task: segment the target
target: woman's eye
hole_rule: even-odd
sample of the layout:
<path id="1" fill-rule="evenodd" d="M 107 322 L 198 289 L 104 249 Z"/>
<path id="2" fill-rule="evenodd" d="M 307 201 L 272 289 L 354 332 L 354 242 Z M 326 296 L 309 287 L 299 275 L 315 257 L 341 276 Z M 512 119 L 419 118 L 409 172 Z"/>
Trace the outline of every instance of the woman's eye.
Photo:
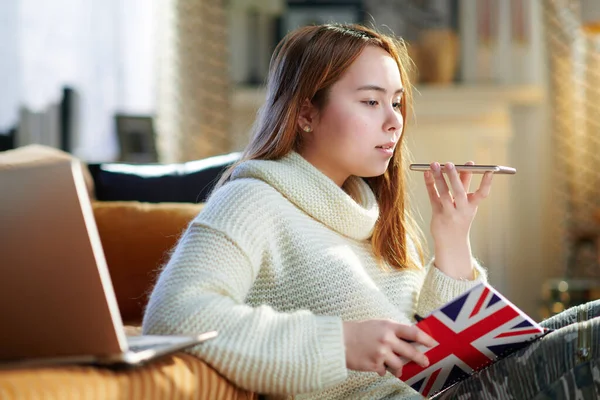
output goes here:
<path id="1" fill-rule="evenodd" d="M 395 102 L 392 104 L 394 109 L 401 109 L 402 107 L 402 102 Z"/>
<path id="2" fill-rule="evenodd" d="M 377 106 L 379 104 L 378 101 L 374 100 L 370 100 L 362 102 L 370 106 Z"/>

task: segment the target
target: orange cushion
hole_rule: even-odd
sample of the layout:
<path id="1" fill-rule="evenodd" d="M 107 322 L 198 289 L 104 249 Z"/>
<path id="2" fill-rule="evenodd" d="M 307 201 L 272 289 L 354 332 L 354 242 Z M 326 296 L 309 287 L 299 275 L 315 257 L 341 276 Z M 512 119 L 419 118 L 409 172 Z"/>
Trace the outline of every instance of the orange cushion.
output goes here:
<path id="1" fill-rule="evenodd" d="M 169 253 L 190 222 L 202 210 L 202 204 L 182 203 L 160 203 L 156 204 L 125 201 L 121 202 L 106 202 L 96 201 L 92 203 L 95 217 L 116 296 L 124 322 L 128 324 L 140 324 L 142 317 L 142 313 L 147 301 L 147 298 L 161 267 L 168 259 Z"/>
<path id="2" fill-rule="evenodd" d="M 124 371 L 114 371 L 106 369 L 90 367 L 69 366 L 50 368 L 40 368 L 0 370 L 0 399 L 44 399 L 49 398 L 65 400 L 76 399 L 97 400 L 114 399 L 149 400 L 169 399 L 246 400 L 259 398 L 256 394 L 241 389 L 235 386 L 206 363 L 195 357 L 185 353 L 180 353 L 153 362 L 146 366 Z"/>

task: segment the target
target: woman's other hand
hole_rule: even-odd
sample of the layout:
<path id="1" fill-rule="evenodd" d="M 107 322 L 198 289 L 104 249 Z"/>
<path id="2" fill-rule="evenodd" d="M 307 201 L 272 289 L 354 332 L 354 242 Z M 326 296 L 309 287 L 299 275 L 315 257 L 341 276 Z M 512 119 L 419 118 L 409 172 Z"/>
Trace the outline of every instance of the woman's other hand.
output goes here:
<path id="1" fill-rule="evenodd" d="M 343 326 L 347 368 L 358 371 L 375 372 L 382 376 L 389 371 L 397 377 L 401 376 L 402 368 L 406 361 L 400 357 L 411 360 L 426 368 L 429 364 L 426 356 L 407 341 L 419 343 L 431 348 L 437 344 L 431 337 L 416 327 L 383 319 L 381 320 L 371 320 L 344 322 Z"/>
<path id="2" fill-rule="evenodd" d="M 447 275 L 456 279 L 465 279 L 472 280 L 474 276 L 469 235 L 470 229 L 479 205 L 490 193 L 493 174 L 492 172 L 486 172 L 481 180 L 479 188 L 474 192 L 468 192 L 473 174 L 462 170 L 459 174 L 452 163 L 446 163 L 443 167 L 445 172 L 442 173 L 442 166 L 437 162 L 431 164 L 431 170 L 424 173 L 425 182 L 432 208 L 432 217 L 430 227 L 434 242 L 435 266 Z M 450 184 L 450 188 L 444 177 L 444 173 Z M 465 164 L 474 165 L 471 160 Z"/>

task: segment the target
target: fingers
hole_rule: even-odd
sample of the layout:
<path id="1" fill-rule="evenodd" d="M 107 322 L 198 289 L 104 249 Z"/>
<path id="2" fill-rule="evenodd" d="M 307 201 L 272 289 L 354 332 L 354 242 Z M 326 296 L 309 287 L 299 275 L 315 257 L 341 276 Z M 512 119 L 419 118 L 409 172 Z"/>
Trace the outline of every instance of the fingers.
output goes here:
<path id="1" fill-rule="evenodd" d="M 429 366 L 429 361 L 423 352 L 420 351 L 408 342 L 399 340 L 394 347 L 394 352 L 398 355 L 413 361 L 419 365 L 424 368 Z"/>
<path id="2" fill-rule="evenodd" d="M 398 341 L 397 349 L 389 355 L 384 363 L 385 369 L 398 378 L 401 378 L 403 367 L 407 363 L 406 359 L 413 360 L 418 358 L 414 356 L 408 356 L 412 353 L 419 354 L 423 357 L 416 362 L 422 367 L 425 368 L 430 365 L 426 356 L 418 351 L 408 343 L 402 341 Z"/>
<path id="3" fill-rule="evenodd" d="M 460 178 L 465 176 L 463 172 L 459 178 L 459 175 L 455 168 L 453 163 L 448 162 L 443 166 L 449 181 L 452 188 L 452 192 L 456 206 L 461 207 L 465 205 L 468 201 L 467 196 L 467 192 L 465 192 L 464 183 Z M 472 173 L 466 173 L 470 175 Z"/>
<path id="4" fill-rule="evenodd" d="M 437 342 L 430 336 L 420 329 L 415 326 L 405 325 L 398 325 L 396 332 L 396 336 L 404 340 L 416 342 L 428 347 L 433 347 L 437 345 Z"/>
<path id="5" fill-rule="evenodd" d="M 390 354 L 386 359 L 384 363 L 385 369 L 394 375 L 394 376 L 399 377 L 401 376 L 402 370 L 404 364 L 402 360 L 398 355 L 394 353 L 390 353 Z"/>
<path id="6" fill-rule="evenodd" d="M 433 347 L 438 344 L 427 334 L 414 326 L 398 324 L 396 328 L 396 335 L 399 340 L 395 340 L 391 345 L 392 351 L 386 355 L 384 363 L 388 370 L 397 377 L 401 376 L 403 367 L 407 359 L 413 361 L 425 369 L 429 364 L 429 360 L 425 354 L 412 344 L 407 341 L 416 342 L 428 347 Z"/>
<path id="7" fill-rule="evenodd" d="M 344 321 L 344 342 L 346 350 L 346 364 L 349 369 L 360 371 L 368 371 L 375 372 L 382 376 L 388 371 L 397 376 L 401 376 L 403 366 L 410 360 L 425 368 L 430 364 L 424 353 L 426 348 L 436 346 L 436 342 L 424 332 L 415 326 L 401 324 L 391 320 L 367 320 L 365 321 Z"/>
<path id="8" fill-rule="evenodd" d="M 440 201 L 438 192 L 435 184 L 435 180 L 431 171 L 426 171 L 424 174 L 424 178 L 427 191 L 429 199 L 433 209 L 439 210 L 442 206 Z"/>
<path id="9" fill-rule="evenodd" d="M 435 186 L 439 195 L 438 199 L 443 207 L 447 207 L 452 204 L 453 206 L 453 200 L 448 187 L 445 179 L 443 176 L 442 169 L 439 163 L 435 162 L 430 165 L 433 176 Z"/>
<path id="10" fill-rule="evenodd" d="M 384 367 L 397 377 L 401 376 L 403 367 L 407 360 L 413 361 L 424 368 L 429 367 L 429 361 L 426 355 L 419 349 L 409 342 L 416 342 L 428 347 L 433 347 L 438 344 L 427 334 L 414 326 L 404 325 L 399 324 L 396 328 L 396 335 L 398 339 L 390 343 L 392 349 L 384 356 Z"/>
<path id="11" fill-rule="evenodd" d="M 477 205 L 490 194 L 493 176 L 493 172 L 486 172 L 483 177 L 481 181 L 480 185 L 477 191 L 469 195 L 469 201 L 470 201 Z"/>
<path id="12" fill-rule="evenodd" d="M 460 172 L 460 179 L 463 185 L 465 193 L 469 193 L 470 187 L 470 186 L 473 174 L 465 171 Z M 464 164 L 466 165 L 472 165 L 476 164 L 472 161 L 469 161 Z"/>
<path id="13" fill-rule="evenodd" d="M 447 163 L 442 166 L 439 163 L 435 162 L 430 165 L 430 171 L 424 172 L 424 178 L 429 199 L 433 207 L 438 210 L 448 207 L 462 207 L 473 200 L 475 206 L 490 194 L 493 172 L 487 172 L 484 176 L 477 191 L 473 193 L 469 193 L 473 173 L 466 171 L 458 172 L 453 163 Z M 444 172 L 447 176 L 450 184 L 450 189 L 444 177 Z M 474 165 L 474 161 L 468 161 L 464 165 Z"/>

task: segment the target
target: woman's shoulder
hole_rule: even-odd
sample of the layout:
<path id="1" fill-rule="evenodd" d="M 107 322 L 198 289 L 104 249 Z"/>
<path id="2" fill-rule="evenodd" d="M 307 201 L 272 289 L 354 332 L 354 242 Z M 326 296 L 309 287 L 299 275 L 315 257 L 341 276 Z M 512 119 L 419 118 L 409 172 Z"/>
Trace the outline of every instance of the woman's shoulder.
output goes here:
<path id="1" fill-rule="evenodd" d="M 236 179 L 221 186 L 210 195 L 202 210 L 191 223 L 188 228 L 190 232 L 207 231 L 210 236 L 210 246 L 219 246 L 220 241 L 232 242 L 256 264 L 260 262 L 263 252 L 269 247 L 277 233 L 273 228 L 278 218 L 275 214 L 278 210 L 275 206 L 277 192 L 267 184 L 253 179 Z"/>
<path id="2" fill-rule="evenodd" d="M 270 185 L 261 180 L 249 178 L 231 180 L 217 189 L 211 194 L 198 218 L 199 220 L 232 219 L 249 216 L 256 218 L 272 219 L 275 211 L 279 209 L 279 206 L 284 199 L 282 195 Z"/>
<path id="3" fill-rule="evenodd" d="M 244 204 L 263 203 L 260 199 L 263 195 L 271 201 L 276 201 L 280 199 L 281 195 L 277 190 L 267 183 L 262 180 L 253 178 L 241 178 L 233 180 L 227 182 L 213 192 L 207 201 L 206 206 L 213 204 L 221 204 L 225 203 L 240 205 Z"/>

